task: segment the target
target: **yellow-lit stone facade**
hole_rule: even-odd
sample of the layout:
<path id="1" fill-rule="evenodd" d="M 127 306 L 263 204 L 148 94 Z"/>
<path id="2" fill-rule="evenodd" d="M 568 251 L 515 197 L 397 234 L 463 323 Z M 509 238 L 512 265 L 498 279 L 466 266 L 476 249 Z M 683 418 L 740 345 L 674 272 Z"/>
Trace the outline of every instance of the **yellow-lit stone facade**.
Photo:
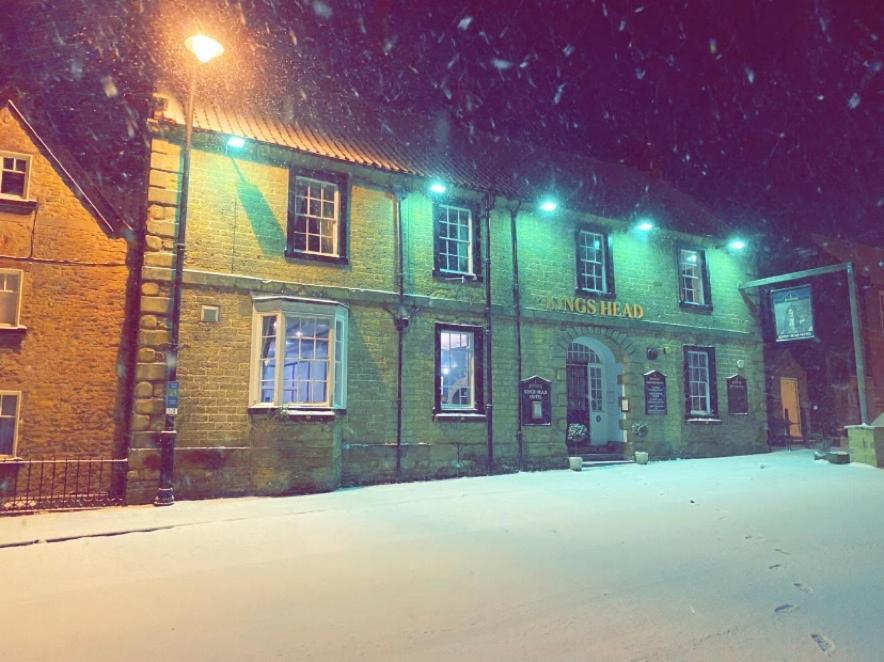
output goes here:
<path id="1" fill-rule="evenodd" d="M 129 379 L 131 359 L 127 313 L 136 295 L 129 273 L 133 252 L 122 233 L 109 227 L 90 209 L 26 123 L 8 106 L 0 106 L 0 158 L 26 161 L 26 188 L 20 192 L 15 184 L 0 197 L 0 273 L 17 275 L 3 288 L 6 303 L 13 299 L 20 310 L 16 320 L 0 319 L 0 392 L 18 399 L 13 444 L 0 445 L 0 459 L 125 458 L 131 404 Z M 0 478 L 11 480 L 9 472 Z"/>
<path id="2" fill-rule="evenodd" d="M 346 485 L 567 467 L 569 454 L 582 450 L 567 440 L 575 401 L 584 397 L 604 418 L 604 428 L 587 419 L 597 447 L 627 456 L 640 449 L 657 458 L 712 456 L 766 450 L 764 379 L 760 333 L 752 302 L 739 294 L 738 286 L 753 276 L 749 258 L 727 252 L 721 241 L 664 230 L 640 234 L 625 221 L 566 211 L 546 216 L 525 203 L 516 214 L 522 364 L 519 371 L 511 209 L 516 202 L 464 189 L 437 200 L 426 191 L 428 182 L 262 144 L 228 151 L 221 135 L 202 132 L 195 139 L 190 180 L 178 379 L 180 388 L 174 493 L 181 498 L 242 494 L 279 494 L 329 490 Z M 159 464 L 156 433 L 164 427 L 163 400 L 175 229 L 180 188 L 180 130 L 155 124 L 147 199 L 145 249 L 129 477 L 129 501 L 147 501 L 155 495 Z M 316 410 L 267 406 L 259 402 L 271 342 L 262 336 L 260 305 L 341 307 L 347 310 L 345 406 Z M 343 260 L 323 260 L 289 252 L 293 222 L 292 169 L 297 173 L 329 173 L 344 177 Z M 473 210 L 470 240 L 474 277 L 447 277 L 439 272 L 438 205 L 448 202 Z M 578 230 L 585 224 L 608 238 L 611 292 L 603 296 L 577 291 Z M 484 351 L 465 354 L 471 362 L 473 391 L 445 395 L 440 355 L 445 329 L 465 329 Z M 520 425 L 518 375 L 550 380 L 551 421 L 541 425 Z M 680 303 L 680 250 L 686 246 L 706 262 L 708 309 Z M 710 406 L 705 416 L 686 411 L 686 358 L 689 347 L 699 347 L 690 358 L 707 362 L 695 401 Z M 654 370 L 666 376 L 667 412 L 646 415 L 644 375 Z M 568 390 L 574 342 L 587 349 L 581 356 L 598 358 L 599 372 L 583 364 L 588 390 L 578 396 Z M 745 380 L 749 412 L 729 411 L 727 379 L 736 376 Z M 598 301 L 611 315 L 591 314 L 588 300 Z M 403 291 L 400 297 L 397 264 L 400 248 L 403 258 Z M 490 261 L 490 311 L 486 306 L 486 260 Z M 445 410 L 438 398 L 454 398 Z M 493 406 L 469 409 L 480 400 Z"/>

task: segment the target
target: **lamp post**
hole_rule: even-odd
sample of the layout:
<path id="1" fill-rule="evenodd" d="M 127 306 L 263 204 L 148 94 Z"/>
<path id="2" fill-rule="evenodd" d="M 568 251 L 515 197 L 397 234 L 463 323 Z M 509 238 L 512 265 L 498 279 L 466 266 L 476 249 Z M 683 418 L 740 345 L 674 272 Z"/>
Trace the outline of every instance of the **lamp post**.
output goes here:
<path id="1" fill-rule="evenodd" d="M 179 346 L 179 331 L 188 202 L 194 105 L 198 71 L 198 65 L 194 64 L 186 103 L 185 134 L 182 168 L 180 201 L 176 237 L 176 252 L 170 316 L 170 343 L 167 355 L 167 377 L 165 395 L 165 427 L 159 434 L 161 458 L 158 492 L 154 500 L 154 506 L 167 506 L 175 503 L 172 483 L 174 452 L 177 433 L 175 421 L 178 411 L 178 396 L 177 365 Z M 195 56 L 199 63 L 205 64 L 224 52 L 223 46 L 215 40 L 202 34 L 190 36 L 185 42 L 185 47 Z"/>

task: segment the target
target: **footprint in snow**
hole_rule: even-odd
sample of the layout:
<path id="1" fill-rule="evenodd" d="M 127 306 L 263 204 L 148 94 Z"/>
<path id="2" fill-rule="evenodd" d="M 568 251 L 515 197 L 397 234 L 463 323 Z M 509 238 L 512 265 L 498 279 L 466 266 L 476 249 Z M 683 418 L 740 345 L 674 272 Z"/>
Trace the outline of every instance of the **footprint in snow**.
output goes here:
<path id="1" fill-rule="evenodd" d="M 803 584 L 799 582 L 793 583 L 793 585 L 799 590 L 806 593 L 813 593 L 813 591 L 812 587 Z"/>
<path id="2" fill-rule="evenodd" d="M 789 603 L 785 603 L 775 608 L 774 611 L 777 614 L 781 614 L 792 613 L 798 610 L 798 607 Z"/>
<path id="3" fill-rule="evenodd" d="M 775 548 L 775 551 L 785 555 L 789 555 L 790 553 L 786 551 L 779 548 Z"/>
<path id="4" fill-rule="evenodd" d="M 820 651 L 828 655 L 832 655 L 835 650 L 835 645 L 833 641 L 826 636 L 814 633 L 810 636 L 820 649 Z"/>
<path id="5" fill-rule="evenodd" d="M 782 565 L 778 563 L 774 564 L 773 564 L 768 567 L 769 570 L 773 570 L 782 567 Z"/>

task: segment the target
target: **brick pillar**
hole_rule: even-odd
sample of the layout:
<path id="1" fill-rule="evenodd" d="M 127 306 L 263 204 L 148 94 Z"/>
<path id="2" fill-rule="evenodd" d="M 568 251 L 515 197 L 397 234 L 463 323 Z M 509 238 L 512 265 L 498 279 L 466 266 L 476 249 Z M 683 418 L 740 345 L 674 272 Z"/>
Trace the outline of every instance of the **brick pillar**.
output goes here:
<path id="1" fill-rule="evenodd" d="M 174 245 L 178 216 L 179 192 L 181 176 L 181 147 L 156 136 L 152 140 L 147 195 L 147 216 L 144 229 L 144 253 L 136 355 L 135 381 L 127 490 L 127 503 L 150 503 L 156 494 L 159 477 L 159 450 L 157 444 L 157 432 L 164 428 L 164 408 L 166 373 L 166 359 L 170 337 L 171 287 L 173 279 Z"/>

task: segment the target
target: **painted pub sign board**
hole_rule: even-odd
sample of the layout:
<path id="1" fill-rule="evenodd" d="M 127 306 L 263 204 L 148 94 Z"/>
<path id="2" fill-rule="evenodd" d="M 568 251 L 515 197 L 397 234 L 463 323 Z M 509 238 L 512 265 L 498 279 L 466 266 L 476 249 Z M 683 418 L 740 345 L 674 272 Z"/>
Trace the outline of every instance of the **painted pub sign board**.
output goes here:
<path id="1" fill-rule="evenodd" d="M 644 374 L 645 410 L 645 415 L 667 415 L 666 375 L 661 372 L 655 370 Z"/>
<path id="2" fill-rule="evenodd" d="M 551 410 L 550 381 L 535 375 L 521 381 L 520 385 L 521 419 L 523 426 L 536 426 L 551 425 Z"/>
<path id="3" fill-rule="evenodd" d="M 815 338 L 814 327 L 811 284 L 774 290 L 770 292 L 775 331 L 776 341 L 781 342 Z"/>

